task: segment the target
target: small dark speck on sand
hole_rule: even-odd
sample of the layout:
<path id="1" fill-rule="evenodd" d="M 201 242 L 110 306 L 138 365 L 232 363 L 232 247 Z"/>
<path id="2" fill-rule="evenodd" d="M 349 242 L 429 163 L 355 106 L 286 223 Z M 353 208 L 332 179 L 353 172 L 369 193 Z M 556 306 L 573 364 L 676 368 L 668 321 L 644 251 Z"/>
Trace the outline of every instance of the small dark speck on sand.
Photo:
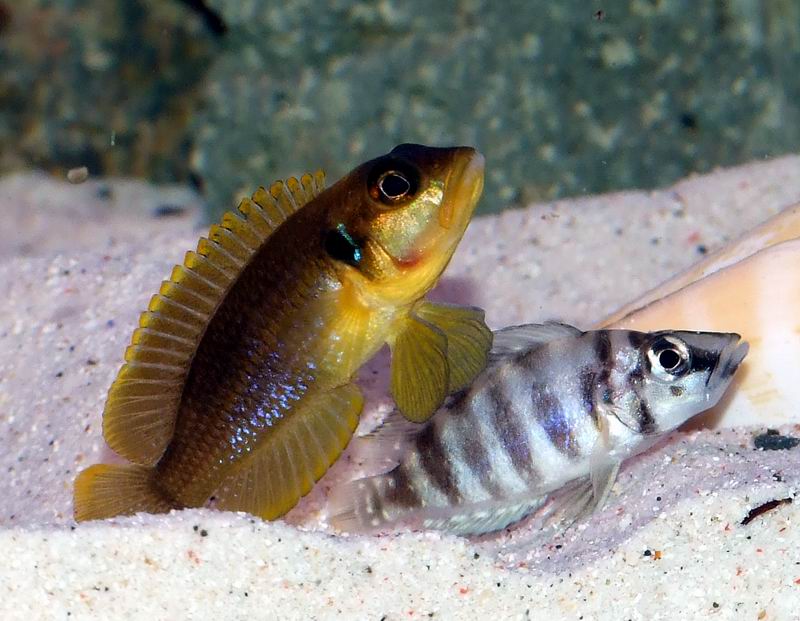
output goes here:
<path id="1" fill-rule="evenodd" d="M 100 185 L 95 192 L 97 198 L 103 200 L 107 200 L 111 199 L 113 195 L 113 191 L 109 186 L 105 185 Z"/>
<path id="2" fill-rule="evenodd" d="M 162 204 L 153 209 L 152 213 L 155 218 L 165 218 L 179 216 L 184 214 L 186 210 L 183 206 L 171 204 Z"/>
<path id="3" fill-rule="evenodd" d="M 765 450 L 787 450 L 796 447 L 800 442 L 800 438 L 781 435 L 779 431 L 774 429 L 767 429 L 766 433 L 760 434 L 754 438 L 754 444 L 755 448 Z"/>
<path id="4" fill-rule="evenodd" d="M 701 255 L 706 255 L 708 251 L 707 247 L 705 245 L 701 244 L 696 247 L 696 251 Z"/>
<path id="5" fill-rule="evenodd" d="M 788 504 L 792 503 L 792 498 L 789 497 L 785 498 L 771 500 L 751 509 L 745 517 L 741 520 L 741 525 L 747 525 L 757 517 L 783 504 Z"/>

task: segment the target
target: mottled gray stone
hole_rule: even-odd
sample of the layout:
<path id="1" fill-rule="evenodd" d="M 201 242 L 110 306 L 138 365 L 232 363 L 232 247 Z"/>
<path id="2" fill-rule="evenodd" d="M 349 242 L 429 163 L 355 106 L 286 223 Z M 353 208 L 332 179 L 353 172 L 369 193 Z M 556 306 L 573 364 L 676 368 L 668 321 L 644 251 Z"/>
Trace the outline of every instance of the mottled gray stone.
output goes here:
<path id="1" fill-rule="evenodd" d="M 685 174 L 793 150 L 800 144 L 800 82 L 795 77 L 800 58 L 800 5 L 790 1 L 763 3 L 753 0 L 699 3 L 688 0 L 641 0 L 604 2 L 521 0 L 494 2 L 475 0 L 379 2 L 296 0 L 281 5 L 250 0 L 209 0 L 228 25 L 227 50 L 210 71 L 205 112 L 197 119 L 193 165 L 205 181 L 211 205 L 229 207 L 233 195 L 250 193 L 256 185 L 315 167 L 325 167 L 334 179 L 353 166 L 404 141 L 439 144 L 462 143 L 477 145 L 487 156 L 487 186 L 482 210 L 497 210 L 507 205 L 621 188 L 663 186 Z"/>
<path id="2" fill-rule="evenodd" d="M 91 174 L 138 176 L 165 183 L 189 178 L 187 124 L 197 104 L 199 93 L 197 86 L 212 59 L 216 42 L 201 17 L 175 0 L 0 0 L 0 172 L 32 167 L 60 173 L 73 167 L 86 166 Z"/>

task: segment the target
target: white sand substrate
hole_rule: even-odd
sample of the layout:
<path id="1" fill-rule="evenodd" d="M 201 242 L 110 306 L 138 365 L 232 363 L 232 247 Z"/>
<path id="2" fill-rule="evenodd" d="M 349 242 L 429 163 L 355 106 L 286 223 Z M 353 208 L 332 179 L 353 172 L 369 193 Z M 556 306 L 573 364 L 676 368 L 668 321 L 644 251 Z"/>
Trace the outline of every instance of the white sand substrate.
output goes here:
<path id="1" fill-rule="evenodd" d="M 407 619 L 800 619 L 800 511 L 796 503 L 782 502 L 743 525 L 747 513 L 764 502 L 791 499 L 800 487 L 800 449 L 756 451 L 752 439 L 765 428 L 679 432 L 625 466 L 606 509 L 564 534 L 540 536 L 520 528 L 499 540 L 518 543 L 498 556 L 492 552 L 498 541 L 478 542 L 426 533 L 376 537 L 339 537 L 325 528 L 325 497 L 330 488 L 359 471 L 348 453 L 286 520 L 268 524 L 246 515 L 196 510 L 75 525 L 71 518 L 71 485 L 77 470 L 112 457 L 101 438 L 101 407 L 140 311 L 175 262 L 196 243 L 197 198 L 188 190 L 152 188 L 143 184 L 105 180 L 74 186 L 33 174 L 0 179 L 0 213 L 9 221 L 0 255 L 0 619 Z M 800 157 L 787 157 L 691 178 L 663 191 L 614 194 L 535 206 L 473 221 L 434 298 L 484 307 L 491 326 L 558 318 L 584 327 L 800 198 Z M 368 398 L 361 429 L 369 429 L 387 409 L 383 356 L 361 373 Z M 800 436 L 800 424 L 780 428 L 784 435 Z M 112 196 L 116 211 L 98 226 Z"/>

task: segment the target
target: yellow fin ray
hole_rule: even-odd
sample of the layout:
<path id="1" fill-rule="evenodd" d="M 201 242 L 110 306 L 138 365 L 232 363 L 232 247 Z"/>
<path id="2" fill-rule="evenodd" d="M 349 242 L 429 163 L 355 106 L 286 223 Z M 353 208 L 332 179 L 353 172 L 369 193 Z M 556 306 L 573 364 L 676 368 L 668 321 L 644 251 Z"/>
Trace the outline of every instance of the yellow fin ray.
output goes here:
<path id="1" fill-rule="evenodd" d="M 196 295 L 208 298 L 209 300 L 218 301 L 219 297 L 224 290 L 220 284 L 208 278 L 197 271 L 188 268 L 182 265 L 175 265 L 169 279 L 172 283 L 176 283 L 191 289 Z"/>
<path id="2" fill-rule="evenodd" d="M 198 344 L 211 318 L 245 265 L 289 215 L 318 194 L 321 188 L 311 176 L 304 183 L 293 180 L 272 184 L 269 194 L 260 187 L 251 200 L 243 201 L 238 211 L 226 213 L 219 224 L 211 227 L 207 238 L 200 238 L 196 251 L 186 253 L 184 263 L 173 268 L 170 279 L 162 283 L 159 293 L 152 297 L 147 310 L 142 314 L 125 355 L 126 360 L 109 392 L 103 418 L 104 435 L 109 447 L 133 463 L 149 465 L 156 462 L 171 439 L 184 383 Z M 256 197 L 270 207 L 269 214 Z"/>
<path id="3" fill-rule="evenodd" d="M 241 268 L 249 259 L 252 254 L 252 249 L 247 246 L 236 234 L 221 225 L 212 225 L 209 231 L 208 239 L 216 244 L 219 250 L 230 256 L 236 264 L 237 268 Z"/>
<path id="4" fill-rule="evenodd" d="M 219 287 L 220 297 L 223 296 L 233 279 L 231 273 L 222 267 L 216 264 L 206 256 L 199 252 L 192 251 L 188 251 L 185 256 L 184 263 L 185 267 L 204 279 Z M 201 238 L 199 245 L 208 241 Z"/>
<path id="5" fill-rule="evenodd" d="M 118 465 L 98 464 L 83 470 L 76 478 L 74 486 L 74 516 L 77 521 L 82 521 L 108 518 L 123 515 L 131 515 L 138 512 L 157 513 L 165 513 L 176 507 L 160 493 L 154 482 L 154 469 L 136 465 Z"/>
<path id="6" fill-rule="evenodd" d="M 147 364 L 161 364 L 173 366 L 178 366 L 183 362 L 185 354 L 183 351 L 157 347 L 152 347 L 140 345 L 130 345 L 125 352 L 125 361 L 138 361 Z"/>
<path id="7" fill-rule="evenodd" d="M 447 338 L 441 330 L 425 320 L 409 316 L 404 320 L 405 324 L 390 344 L 392 352 L 391 373 L 391 392 L 398 408 L 405 418 L 415 422 L 423 422 L 431 417 L 447 396 L 450 383 L 447 360 Z"/>
<path id="8" fill-rule="evenodd" d="M 207 258 L 210 262 L 227 276 L 231 281 L 235 280 L 236 275 L 238 275 L 244 265 L 244 261 L 215 240 L 206 238 L 199 238 L 197 249 L 197 253 Z"/>
<path id="9" fill-rule="evenodd" d="M 492 343 L 492 332 L 485 324 L 483 310 L 473 307 L 465 307 L 443 304 L 435 304 L 425 300 L 415 310 L 415 314 L 439 328 L 447 337 L 447 361 L 449 369 L 449 393 L 457 392 L 467 387 L 478 374 L 485 368 Z"/>
<path id="10" fill-rule="evenodd" d="M 247 219 L 233 212 L 226 212 L 223 216 L 221 224 L 223 228 L 228 230 L 250 251 L 257 249 L 262 243 L 264 238 L 252 225 Z"/>
<path id="11" fill-rule="evenodd" d="M 245 511 L 266 519 L 275 519 L 288 511 L 305 495 L 342 452 L 355 430 L 363 404 L 363 397 L 355 384 L 347 384 L 327 392 L 309 397 L 299 405 L 292 417 L 283 421 L 261 442 L 259 446 L 225 482 L 215 495 L 217 507 L 228 510 Z M 324 434 L 316 432 L 324 427 L 333 431 Z M 317 442 L 308 442 L 311 433 L 317 437 Z"/>
<path id="12" fill-rule="evenodd" d="M 202 316 L 206 317 L 213 312 L 216 307 L 216 300 L 208 296 L 207 292 L 199 291 L 186 282 L 163 281 L 158 294 L 184 306 L 190 308 L 194 307 L 199 309 Z"/>
<path id="13" fill-rule="evenodd" d="M 160 347 L 167 348 L 173 351 L 186 353 L 193 351 L 195 343 L 192 341 L 173 334 L 169 334 L 144 327 L 140 327 L 135 330 L 132 336 L 131 346 L 154 347 Z"/>

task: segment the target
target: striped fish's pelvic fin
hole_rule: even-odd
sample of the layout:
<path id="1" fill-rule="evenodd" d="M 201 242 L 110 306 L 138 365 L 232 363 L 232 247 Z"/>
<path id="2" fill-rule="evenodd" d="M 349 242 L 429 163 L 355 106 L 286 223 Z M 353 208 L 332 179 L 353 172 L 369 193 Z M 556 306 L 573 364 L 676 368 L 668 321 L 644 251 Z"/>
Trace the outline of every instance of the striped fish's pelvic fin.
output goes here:
<path id="1" fill-rule="evenodd" d="M 518 522 L 529 515 L 545 503 L 546 497 L 536 497 L 513 503 L 502 500 L 465 507 L 458 511 L 451 511 L 452 515 L 436 515 L 436 512 L 430 512 L 431 516 L 423 521 L 423 526 L 430 529 L 443 530 L 449 533 L 465 536 L 473 536 L 486 534 L 498 531 Z"/>
<path id="2" fill-rule="evenodd" d="M 274 231 L 294 212 L 318 195 L 324 187 L 324 174 L 320 172 L 275 183 L 267 190 L 259 188 L 251 198 L 242 201 L 237 212 L 226 212 L 220 223 L 212 226 L 206 238 L 201 238 L 195 251 L 187 252 L 183 265 L 176 266 L 142 315 L 125 355 L 125 361 L 109 391 L 103 415 L 103 432 L 107 443 L 118 454 L 137 464 L 152 465 L 159 459 L 171 439 L 184 382 L 199 342 L 211 318 L 244 267 Z"/>

